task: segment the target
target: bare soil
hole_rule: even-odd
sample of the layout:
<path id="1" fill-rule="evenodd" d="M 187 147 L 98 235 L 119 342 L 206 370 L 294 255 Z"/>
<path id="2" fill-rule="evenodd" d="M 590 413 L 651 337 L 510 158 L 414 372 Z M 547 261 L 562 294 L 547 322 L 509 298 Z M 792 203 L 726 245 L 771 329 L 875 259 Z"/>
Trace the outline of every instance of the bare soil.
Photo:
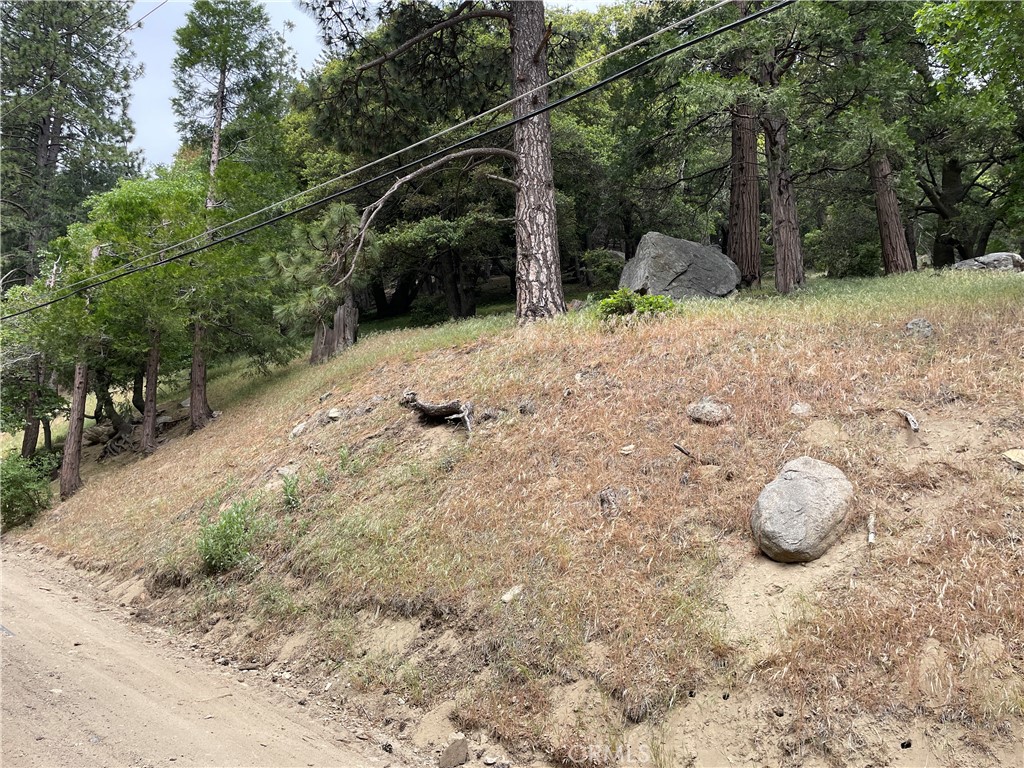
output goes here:
<path id="1" fill-rule="evenodd" d="M 2 564 L 2 709 L 2 765 L 12 768 L 19 766 L 344 766 L 348 768 L 377 768 L 410 764 L 402 757 L 382 751 L 356 722 L 316 722 L 299 704 L 295 692 L 269 690 L 236 671 L 197 656 L 188 643 L 158 628 L 130 621 L 129 609 L 103 602 L 79 572 L 38 552 L 5 547 Z"/>

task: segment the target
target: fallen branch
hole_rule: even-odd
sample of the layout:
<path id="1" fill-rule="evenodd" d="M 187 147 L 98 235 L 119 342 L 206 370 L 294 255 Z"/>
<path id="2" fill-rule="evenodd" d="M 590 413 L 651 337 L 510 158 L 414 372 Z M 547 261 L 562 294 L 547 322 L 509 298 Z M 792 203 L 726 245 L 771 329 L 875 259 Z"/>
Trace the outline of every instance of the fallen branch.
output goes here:
<path id="1" fill-rule="evenodd" d="M 459 400 L 453 400 L 442 403 L 431 403 L 419 400 L 416 393 L 412 391 L 406 391 L 400 399 L 399 404 L 417 412 L 424 421 L 438 422 L 451 421 L 461 421 L 468 432 L 472 431 L 471 423 L 473 411 L 473 404 L 469 401 L 463 403 Z"/>
<path id="2" fill-rule="evenodd" d="M 715 460 L 711 459 L 706 459 L 694 453 L 677 443 L 672 444 L 678 450 L 698 464 L 705 466 L 719 466 Z"/>
<path id="3" fill-rule="evenodd" d="M 919 424 L 915 417 L 908 411 L 901 409 L 895 409 L 895 413 L 903 417 L 906 421 L 910 429 L 915 433 L 919 431 Z"/>

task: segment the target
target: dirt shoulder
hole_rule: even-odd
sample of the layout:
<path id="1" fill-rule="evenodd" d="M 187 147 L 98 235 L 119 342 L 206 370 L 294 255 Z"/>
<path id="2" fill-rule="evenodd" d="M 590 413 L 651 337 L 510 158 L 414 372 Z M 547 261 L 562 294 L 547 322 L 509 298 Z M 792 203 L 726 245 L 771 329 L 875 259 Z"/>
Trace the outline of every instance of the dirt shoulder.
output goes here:
<path id="1" fill-rule="evenodd" d="M 2 557 L 2 611 L 0 639 L 2 654 L 2 763 L 6 766 L 285 766 L 336 766 L 363 768 L 405 765 L 396 755 L 358 752 L 360 742 L 347 725 L 317 723 L 286 697 L 248 683 L 204 660 L 193 657 L 182 643 L 158 628 L 127 625 L 122 610 L 103 604 L 71 568 L 24 551 L 5 547 Z"/>

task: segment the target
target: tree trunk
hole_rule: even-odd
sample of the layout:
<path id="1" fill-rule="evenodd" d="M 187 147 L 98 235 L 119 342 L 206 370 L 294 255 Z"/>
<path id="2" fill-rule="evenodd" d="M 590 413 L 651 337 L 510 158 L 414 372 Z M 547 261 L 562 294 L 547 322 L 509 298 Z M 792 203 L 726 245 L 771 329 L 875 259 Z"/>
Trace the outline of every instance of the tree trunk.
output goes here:
<path id="1" fill-rule="evenodd" d="M 115 435 L 126 434 L 131 431 L 131 425 L 124 420 L 114 405 L 110 392 L 110 375 L 104 368 L 97 368 L 93 373 L 94 384 L 93 389 L 97 399 L 97 411 L 106 413 L 115 431 Z"/>
<path id="2" fill-rule="evenodd" d="M 938 220 L 936 224 L 936 234 L 933 250 L 933 267 L 937 269 L 950 266 L 956 263 L 956 251 L 963 251 L 957 229 L 959 214 L 958 206 L 964 196 L 964 188 L 962 178 L 963 168 L 957 158 L 945 158 L 941 173 L 941 188 L 938 194 Z"/>
<path id="3" fill-rule="evenodd" d="M 151 330 L 150 335 L 150 347 L 147 358 L 146 371 L 146 385 L 143 424 L 141 443 L 141 451 L 146 455 L 152 454 L 156 447 L 157 392 L 160 356 L 160 334 L 158 330 Z"/>
<path id="4" fill-rule="evenodd" d="M 60 496 L 62 500 L 69 498 L 82 486 L 80 471 L 85 404 L 88 380 L 88 366 L 80 362 L 75 365 L 74 381 L 68 432 L 65 442 L 60 472 Z"/>
<path id="5" fill-rule="evenodd" d="M 41 366 L 38 356 L 32 359 L 31 365 L 33 381 L 25 408 L 25 425 L 21 450 L 21 457 L 27 459 L 32 457 L 36 452 L 40 428 L 40 421 L 36 414 L 38 406 L 40 389 L 42 382 L 42 373 Z"/>
<path id="6" fill-rule="evenodd" d="M 53 447 L 51 425 L 51 421 L 48 419 L 42 419 L 41 422 L 44 438 L 44 450 L 48 453 L 53 453 Z"/>
<path id="7" fill-rule="evenodd" d="M 795 194 L 789 160 L 788 133 L 788 118 L 778 112 L 763 116 L 762 123 L 765 134 L 765 151 L 771 202 L 772 229 L 775 252 L 775 286 L 779 293 L 786 294 L 803 285 L 805 281 Z"/>
<path id="8" fill-rule="evenodd" d="M 216 205 L 214 182 L 217 168 L 219 163 L 220 155 L 221 136 L 223 123 L 226 86 L 226 66 L 222 66 L 220 70 L 217 90 L 214 103 L 214 117 L 212 129 L 211 151 L 209 167 L 209 181 L 206 203 L 207 211 L 212 210 Z"/>
<path id="9" fill-rule="evenodd" d="M 741 99 L 732 108 L 732 145 L 730 202 L 727 247 L 728 255 L 740 269 L 742 285 L 747 286 L 761 286 L 760 203 L 760 196 L 758 172 L 758 135 L 753 106 L 747 100 Z"/>
<path id="10" fill-rule="evenodd" d="M 132 403 L 134 407 L 140 415 L 144 415 L 145 411 L 144 382 L 145 372 L 145 368 L 140 368 L 137 372 L 133 380 Z"/>
<path id="11" fill-rule="evenodd" d="M 440 274 L 443 290 L 450 315 L 454 318 L 464 318 L 473 316 L 476 312 L 476 299 L 471 276 L 467 275 L 467 271 L 463 260 L 455 250 L 448 248 L 443 249 L 439 257 Z"/>
<path id="12" fill-rule="evenodd" d="M 557 233 L 557 223 L 551 154 L 550 116 L 544 113 L 514 126 L 514 149 L 517 156 L 516 185 L 516 221 L 517 275 L 516 316 L 519 323 L 551 317 L 566 310 L 562 286 Z M 547 61 L 547 38 L 544 22 L 544 3 L 540 0 L 522 0 L 511 3 L 512 95 L 517 97 L 548 82 Z M 518 119 L 547 103 L 547 89 L 515 102 L 513 113 Z"/>
<path id="13" fill-rule="evenodd" d="M 190 422 L 189 432 L 194 432 L 205 427 L 213 416 L 213 412 L 207 400 L 207 373 L 205 360 L 202 347 L 205 335 L 205 328 L 200 320 L 193 320 L 193 341 L 190 376 L 190 402 L 189 406 Z"/>
<path id="14" fill-rule="evenodd" d="M 319 364 L 331 358 L 340 351 L 355 344 L 358 332 L 358 309 L 353 295 L 348 293 L 343 304 L 336 308 L 333 318 L 333 325 L 329 328 L 325 321 L 318 321 L 314 336 L 310 364 Z"/>
<path id="15" fill-rule="evenodd" d="M 875 152 L 870 159 L 870 177 L 875 194 L 876 212 L 880 236 L 884 274 L 895 274 L 913 271 L 913 264 L 900 214 L 899 205 L 892 183 L 892 169 L 888 156 L 883 152 Z"/>

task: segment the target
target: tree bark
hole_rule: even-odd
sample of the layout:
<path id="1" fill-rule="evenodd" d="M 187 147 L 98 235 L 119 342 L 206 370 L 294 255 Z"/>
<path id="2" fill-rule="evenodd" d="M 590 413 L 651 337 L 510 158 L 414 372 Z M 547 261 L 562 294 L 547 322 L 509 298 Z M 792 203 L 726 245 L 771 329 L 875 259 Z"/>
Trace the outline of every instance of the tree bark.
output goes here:
<path id="1" fill-rule="evenodd" d="M 216 205 L 214 182 L 220 156 L 221 137 L 224 114 L 227 66 L 223 64 L 220 69 L 217 90 L 214 103 L 214 117 L 212 129 L 211 151 L 209 167 L 209 183 L 206 201 L 206 211 L 212 210 Z"/>
<path id="2" fill-rule="evenodd" d="M 789 159 L 788 132 L 788 118 L 780 113 L 768 113 L 761 120 L 765 135 L 765 150 L 772 214 L 772 229 L 775 252 L 775 289 L 781 294 L 786 294 L 803 285 L 805 280 L 795 193 Z"/>
<path id="3" fill-rule="evenodd" d="M 82 486 L 80 471 L 82 443 L 86 394 L 88 390 L 88 366 L 80 362 L 75 365 L 74 381 L 69 419 L 69 428 L 65 442 L 60 472 L 60 496 L 62 500 L 69 498 Z"/>
<path id="4" fill-rule="evenodd" d="M 566 310 L 562 285 L 557 233 L 557 222 L 551 154 L 550 116 L 546 113 L 517 124 L 514 128 L 514 149 L 517 156 L 516 185 L 516 232 L 517 266 L 516 316 L 519 323 L 552 317 Z M 540 0 L 524 0 L 511 3 L 512 97 L 518 97 L 547 83 L 547 34 L 544 23 L 544 3 Z M 547 89 L 514 102 L 513 113 L 518 119 L 547 103 Z"/>
<path id="5" fill-rule="evenodd" d="M 875 195 L 876 209 L 881 245 L 884 274 L 895 274 L 913 271 L 914 267 L 900 214 L 899 204 L 892 183 L 892 168 L 888 156 L 883 152 L 874 152 L 870 159 L 870 176 Z"/>
<path id="6" fill-rule="evenodd" d="M 44 439 L 44 450 L 48 453 L 53 453 L 53 447 L 51 425 L 51 421 L 48 419 L 42 419 L 41 423 Z"/>
<path id="7" fill-rule="evenodd" d="M 213 415 L 213 411 L 207 400 L 207 369 L 202 347 L 205 335 L 205 328 L 199 319 L 194 319 L 193 324 L 193 341 L 190 376 L 190 401 L 189 405 L 190 423 L 189 431 L 194 432 L 203 428 L 208 424 Z"/>
<path id="8" fill-rule="evenodd" d="M 97 399 L 97 411 L 102 410 L 109 418 L 116 434 L 127 433 L 131 430 L 130 424 L 126 423 L 114 405 L 110 392 L 110 376 L 104 368 L 97 368 L 93 373 L 94 382 L 93 389 Z"/>
<path id="9" fill-rule="evenodd" d="M 150 335 L 150 347 L 147 358 L 146 371 L 146 386 L 141 444 L 142 454 L 149 455 L 155 451 L 156 447 L 157 391 L 160 357 L 160 334 L 158 330 L 151 330 Z"/>
<path id="10" fill-rule="evenodd" d="M 741 98 L 732 108 L 732 144 L 730 202 L 727 247 L 728 255 L 740 269 L 743 286 L 761 286 L 760 195 L 758 172 L 758 134 L 753 105 Z"/>
<path id="11" fill-rule="evenodd" d="M 144 381 L 145 373 L 145 367 L 138 369 L 133 381 L 132 401 L 133 405 L 140 415 L 144 415 L 145 411 Z"/>
<path id="12" fill-rule="evenodd" d="M 38 406 L 40 389 L 42 382 L 42 374 L 41 365 L 38 355 L 32 359 L 31 365 L 33 381 L 25 408 L 25 423 L 21 451 L 21 457 L 27 459 L 35 455 L 37 447 L 40 427 L 40 421 L 36 414 Z"/>
<path id="13" fill-rule="evenodd" d="M 468 275 L 465 264 L 459 253 L 450 248 L 442 249 L 439 260 L 441 283 L 450 315 L 454 318 L 464 318 L 473 316 L 476 312 L 476 300 L 472 276 Z"/>
<path id="14" fill-rule="evenodd" d="M 346 296 L 343 304 L 337 307 L 333 316 L 333 325 L 329 326 L 325 320 L 318 321 L 314 335 L 310 364 L 319 364 L 331 358 L 340 351 L 355 344 L 358 332 L 358 309 L 353 295 L 349 292 Z"/>

